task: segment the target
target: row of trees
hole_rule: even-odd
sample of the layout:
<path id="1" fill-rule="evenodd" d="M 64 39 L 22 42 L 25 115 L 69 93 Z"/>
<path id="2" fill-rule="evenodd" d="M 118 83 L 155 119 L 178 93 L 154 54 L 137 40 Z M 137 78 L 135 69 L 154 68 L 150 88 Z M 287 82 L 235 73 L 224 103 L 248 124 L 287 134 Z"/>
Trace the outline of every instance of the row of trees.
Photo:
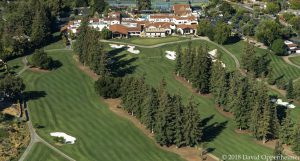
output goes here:
<path id="1" fill-rule="evenodd" d="M 267 87 L 261 82 L 257 82 L 254 74 L 253 77 L 246 77 L 237 72 L 228 72 L 223 67 L 221 62 L 217 61 L 213 63 L 204 63 L 211 61 L 204 46 L 196 51 L 189 46 L 188 49 L 182 50 L 178 50 L 178 56 L 175 68 L 175 72 L 179 75 L 185 78 L 197 89 L 201 92 L 201 87 L 206 87 L 205 93 L 212 93 L 215 99 L 216 104 L 225 111 L 233 113 L 236 126 L 241 130 L 250 130 L 256 138 L 265 142 L 270 139 L 281 139 L 283 143 L 299 145 L 299 141 L 294 143 L 292 138 L 299 135 L 295 135 L 294 126 L 291 122 L 291 118 L 289 112 L 282 111 L 282 109 L 271 102 L 271 99 L 268 93 Z M 206 52 L 202 58 L 202 61 L 197 62 L 197 55 L 201 55 Z M 198 81 L 205 84 L 197 88 Z M 200 72 L 199 77 L 195 77 L 198 70 L 204 72 Z M 248 45 L 246 52 L 251 49 Z M 189 53 L 189 49 L 194 52 Z M 184 54 L 180 53 L 184 50 Z M 185 65 L 190 63 L 190 65 Z"/>
<path id="2" fill-rule="evenodd" d="M 210 89 L 210 81 L 211 74 L 212 60 L 209 54 L 208 53 L 208 47 L 206 46 L 201 46 L 201 45 L 197 48 L 192 47 L 190 42 L 187 49 L 181 50 L 183 49 L 179 46 L 178 45 L 177 52 L 177 56 L 175 70 L 178 76 L 182 76 L 183 77 L 189 82 L 201 93 L 209 93 Z"/>
<path id="3" fill-rule="evenodd" d="M 160 88 L 153 88 L 146 84 L 144 78 L 137 78 L 129 77 L 119 78 L 105 77 L 98 80 L 95 84 L 95 88 L 98 94 L 105 97 L 122 97 L 122 106 L 126 111 L 140 120 L 155 136 L 156 141 L 161 145 L 169 146 L 174 144 L 178 147 L 187 146 L 195 146 L 201 142 L 203 126 L 197 106 L 191 97 L 186 105 L 183 105 L 181 97 L 178 95 L 172 95 L 167 92 L 166 87 L 166 83 L 163 79 L 159 87 Z"/>
<path id="4" fill-rule="evenodd" d="M 101 37 L 101 35 L 99 32 L 92 29 L 88 27 L 88 21 L 89 20 L 85 19 L 79 28 L 80 32 L 78 35 L 76 42 L 74 44 L 74 50 L 78 55 L 79 61 L 83 64 L 90 67 L 96 74 L 101 75 L 105 75 L 109 73 L 108 66 L 109 60 L 107 52 L 104 51 L 102 43 L 99 41 Z"/>

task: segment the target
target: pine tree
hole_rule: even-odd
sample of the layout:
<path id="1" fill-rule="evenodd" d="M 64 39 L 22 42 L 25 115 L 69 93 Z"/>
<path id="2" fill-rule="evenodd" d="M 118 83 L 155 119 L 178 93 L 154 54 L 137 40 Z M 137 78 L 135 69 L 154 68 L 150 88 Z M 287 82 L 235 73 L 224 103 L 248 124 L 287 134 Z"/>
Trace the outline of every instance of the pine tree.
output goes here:
<path id="1" fill-rule="evenodd" d="M 293 82 L 294 81 L 290 80 L 289 81 L 286 88 L 287 93 L 286 96 L 288 99 L 293 99 L 294 97 L 294 91 Z"/>
<path id="2" fill-rule="evenodd" d="M 151 88 L 152 89 L 148 90 L 148 94 L 145 98 L 142 104 L 142 109 L 143 107 L 141 121 L 149 130 L 150 128 L 151 133 L 155 132 L 154 131 L 155 124 L 157 120 L 155 118 L 156 112 L 157 114 L 157 110 L 159 103 L 157 93 L 155 89 Z"/>
<path id="3" fill-rule="evenodd" d="M 181 75 L 182 67 L 182 60 L 183 62 L 182 58 L 183 60 L 182 56 L 183 56 L 182 50 L 180 45 L 177 46 L 176 54 L 177 58 L 176 56 L 176 62 L 175 71 L 178 77 L 179 76 Z"/>
<path id="4" fill-rule="evenodd" d="M 285 118 L 284 119 L 282 122 L 280 130 L 280 139 L 282 142 L 283 143 L 288 145 L 292 144 L 293 140 L 292 137 L 293 139 L 294 124 L 291 119 L 290 111 L 291 110 L 287 109 Z"/>
<path id="5" fill-rule="evenodd" d="M 236 97 L 234 102 L 233 109 L 234 116 L 237 127 L 241 130 L 247 129 L 249 126 L 249 122 L 250 118 L 249 114 L 250 110 L 248 103 L 249 99 L 248 101 L 247 93 L 249 88 L 248 89 L 248 85 L 249 87 L 248 80 L 245 78 L 240 81 Z"/>
<path id="6" fill-rule="evenodd" d="M 201 49 L 198 49 L 198 50 L 200 57 L 199 63 L 199 68 L 200 68 L 198 72 L 199 72 L 199 76 L 197 84 L 199 92 L 205 94 L 209 92 L 210 82 L 211 71 L 212 61 L 208 53 L 208 48 L 207 46 Z"/>
<path id="7" fill-rule="evenodd" d="M 182 106 L 182 101 L 180 96 L 179 95 L 175 95 L 173 98 L 173 107 L 175 110 L 175 116 L 176 114 L 175 121 L 175 139 L 174 143 L 176 144 L 176 147 L 180 147 L 184 145 L 185 144 L 184 139 L 184 120 L 183 111 L 185 110 L 183 104 Z"/>
<path id="8" fill-rule="evenodd" d="M 278 161 L 282 160 L 281 157 L 282 159 L 283 151 L 283 147 L 281 142 L 280 141 L 276 141 L 274 152 L 274 159 L 271 161 Z"/>
<path id="9" fill-rule="evenodd" d="M 247 42 L 244 50 L 244 54 L 242 55 L 242 59 L 241 63 L 244 70 L 245 69 L 247 72 L 252 71 L 253 67 L 255 64 L 254 65 L 255 57 L 255 53 L 256 55 L 254 48 L 255 47 L 251 44 Z"/>
<path id="10" fill-rule="evenodd" d="M 260 130 L 260 136 L 262 139 L 262 140 L 264 144 L 267 140 L 271 132 L 271 117 L 272 113 L 271 112 L 270 101 L 265 101 L 263 112 L 263 117 L 260 124 L 261 124 L 260 128 L 259 132 Z"/>
<path id="11" fill-rule="evenodd" d="M 175 116 L 172 110 L 172 100 L 169 94 L 165 91 L 160 95 L 159 100 L 159 105 L 157 114 L 156 119 L 157 120 L 155 130 L 156 135 L 155 136 L 156 141 L 161 145 L 166 145 L 168 146 L 173 143 L 175 131 L 174 126 L 175 122 L 173 121 L 175 120 L 174 118 Z"/>
<path id="12" fill-rule="evenodd" d="M 43 44 L 50 34 L 50 30 L 49 25 L 50 27 L 50 21 L 46 12 L 45 6 L 41 2 L 37 1 L 35 15 L 32 22 L 32 30 L 30 38 L 33 43 L 33 45 L 38 47 Z"/>
<path id="13" fill-rule="evenodd" d="M 184 136 L 186 145 L 193 146 L 194 146 L 200 143 L 201 142 L 202 132 L 201 120 L 199 112 L 193 98 L 190 98 L 190 99 L 187 106 L 186 107 L 184 113 L 185 120 L 184 129 Z"/>
<path id="14" fill-rule="evenodd" d="M 299 157 L 300 153 L 300 123 L 298 123 L 296 127 L 295 125 L 293 140 L 292 147 L 292 149 Z"/>
<path id="15" fill-rule="evenodd" d="M 88 19 L 83 19 L 83 21 L 81 23 L 80 27 L 77 29 L 81 31 L 79 33 L 78 35 L 75 43 L 74 44 L 74 50 L 77 55 L 78 53 L 79 59 L 79 60 L 81 63 L 85 63 L 84 60 L 85 53 L 87 52 L 86 42 L 88 41 L 87 38 L 87 33 L 89 29 L 88 24 Z"/>
<path id="16" fill-rule="evenodd" d="M 271 113 L 272 111 L 271 120 L 271 134 L 273 139 L 279 138 L 280 134 L 280 128 L 281 126 L 279 120 L 277 111 L 277 107 L 275 107 L 272 103 L 271 106 Z"/>

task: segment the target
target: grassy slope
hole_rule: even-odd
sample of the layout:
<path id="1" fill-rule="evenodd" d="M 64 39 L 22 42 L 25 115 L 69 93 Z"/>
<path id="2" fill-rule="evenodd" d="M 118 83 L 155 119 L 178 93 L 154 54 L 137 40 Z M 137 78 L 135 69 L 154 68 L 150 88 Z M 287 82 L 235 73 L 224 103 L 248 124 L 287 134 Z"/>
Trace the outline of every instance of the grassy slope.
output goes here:
<path id="1" fill-rule="evenodd" d="M 220 157 L 224 154 L 250 154 L 254 155 L 261 154 L 272 154 L 272 150 L 256 144 L 253 138 L 249 135 L 241 135 L 234 132 L 235 126 L 233 120 L 227 118 L 218 113 L 214 106 L 214 101 L 206 97 L 202 97 L 194 94 L 196 100 L 199 104 L 199 108 L 201 112 L 202 118 L 214 117 L 210 121 L 206 130 L 207 135 L 208 133 L 207 141 L 211 141 L 209 144 L 213 151 L 211 151 L 219 157 Z M 137 56 L 132 54 L 128 54 L 125 59 L 139 58 L 131 65 L 138 66 L 133 74 L 136 75 L 141 75 L 146 74 L 146 81 L 154 86 L 158 86 L 162 78 L 165 78 L 168 84 L 168 90 L 172 93 L 178 93 L 182 95 L 185 101 L 192 96 L 191 92 L 180 83 L 174 79 L 173 70 L 174 62 L 170 61 L 160 55 L 159 49 L 153 49 L 149 50 L 143 49 L 141 54 Z M 222 130 L 219 126 L 213 127 L 213 123 L 222 123 L 226 124 L 226 128 Z M 121 53 L 125 54 L 128 52 L 123 52 Z M 224 123 L 228 121 L 228 124 Z M 148 56 L 151 55 L 151 58 Z"/>
<path id="2" fill-rule="evenodd" d="M 68 161 L 60 155 L 55 152 L 47 147 L 47 146 L 42 143 L 38 143 L 34 145 L 32 150 L 29 154 L 25 160 L 26 161 Z"/>
<path id="3" fill-rule="evenodd" d="M 268 54 L 268 57 L 271 61 L 271 66 L 272 66 L 276 76 L 280 76 L 284 74 L 286 79 L 295 79 L 299 77 L 300 75 L 300 70 L 284 62 L 281 58 L 277 56 L 272 54 Z M 235 44 L 225 45 L 226 48 L 234 54 L 235 54 L 237 58 L 241 61 L 241 56 L 242 56 L 245 44 L 245 42 L 241 41 Z M 266 53 L 267 51 L 263 49 L 257 48 L 256 49 L 257 53 L 262 55 Z"/>
<path id="4" fill-rule="evenodd" d="M 48 133 L 58 131 L 64 132 L 77 138 L 77 142 L 73 145 L 65 145 L 59 148 L 64 152 L 77 160 L 102 160 L 107 161 L 111 160 L 116 161 L 120 160 L 125 161 L 138 161 L 143 160 L 152 161 L 171 161 L 180 160 L 177 155 L 160 150 L 155 144 L 136 128 L 129 121 L 122 119 L 111 113 L 106 105 L 100 101 L 98 96 L 94 93 L 93 82 L 89 77 L 82 72 L 74 65 L 74 61 L 70 52 L 50 52 L 50 56 L 60 60 L 64 65 L 56 70 L 49 73 L 36 73 L 29 71 L 23 74 L 27 87 L 27 91 L 34 91 L 36 98 L 29 102 L 29 106 L 31 113 L 33 124 L 37 123 L 46 127 L 37 131 L 40 135 L 48 141 L 53 142 L 53 138 Z M 43 97 L 43 90 L 45 93 L 45 97 Z"/>
<path id="5" fill-rule="evenodd" d="M 131 43 L 139 45 L 154 45 L 162 43 L 177 41 L 187 39 L 187 38 L 171 36 L 170 37 L 158 38 L 133 38 L 135 37 L 128 39 L 113 39 L 116 41 L 122 42 Z"/>
<path id="6" fill-rule="evenodd" d="M 289 58 L 289 60 L 295 64 L 300 65 L 300 57 L 293 57 Z"/>

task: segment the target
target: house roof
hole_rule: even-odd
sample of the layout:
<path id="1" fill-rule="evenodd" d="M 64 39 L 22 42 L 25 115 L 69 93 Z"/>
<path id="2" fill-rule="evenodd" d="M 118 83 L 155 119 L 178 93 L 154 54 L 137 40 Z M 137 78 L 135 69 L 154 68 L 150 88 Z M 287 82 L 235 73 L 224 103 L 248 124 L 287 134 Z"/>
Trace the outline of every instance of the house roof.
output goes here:
<path id="1" fill-rule="evenodd" d="M 110 25 L 109 28 L 110 31 L 112 31 L 112 33 L 116 33 L 125 34 L 127 35 L 128 33 L 128 28 L 126 26 L 119 24 L 113 24 L 115 25 Z"/>
<path id="2" fill-rule="evenodd" d="M 155 22 L 153 23 L 149 23 L 144 26 L 147 28 L 152 26 L 158 28 L 163 28 L 167 29 L 170 28 L 171 25 L 176 25 L 174 23 L 170 22 Z"/>
<path id="3" fill-rule="evenodd" d="M 172 18 L 173 16 L 174 15 L 166 14 L 152 14 L 151 13 L 150 18 L 154 19 L 161 18 L 159 19 L 166 18 Z"/>
<path id="4" fill-rule="evenodd" d="M 173 6 L 173 10 L 175 14 L 181 16 L 186 15 L 191 13 L 191 8 L 189 4 L 176 4 Z"/>
<path id="5" fill-rule="evenodd" d="M 177 25 L 177 28 L 184 29 L 196 29 L 197 27 L 197 25 L 195 24 L 190 25 L 182 24 L 181 25 Z"/>

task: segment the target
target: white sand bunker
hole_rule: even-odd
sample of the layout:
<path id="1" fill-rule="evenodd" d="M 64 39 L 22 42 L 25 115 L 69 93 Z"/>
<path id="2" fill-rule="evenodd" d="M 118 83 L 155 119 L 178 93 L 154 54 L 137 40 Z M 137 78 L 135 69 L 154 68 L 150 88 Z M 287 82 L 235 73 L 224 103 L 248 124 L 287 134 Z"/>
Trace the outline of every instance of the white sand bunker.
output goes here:
<path id="1" fill-rule="evenodd" d="M 74 144 L 76 140 L 76 138 L 66 134 L 67 133 L 59 132 L 54 132 L 49 134 L 54 137 L 60 137 L 64 138 L 65 142 L 65 144 Z"/>
<path id="2" fill-rule="evenodd" d="M 208 52 L 208 53 L 212 58 L 216 58 L 217 56 L 217 49 L 215 49 L 213 50 Z"/>
<path id="3" fill-rule="evenodd" d="M 288 102 L 283 102 L 282 99 L 272 99 L 271 101 L 276 104 L 279 105 L 289 108 L 295 108 L 296 106 Z"/>
<path id="4" fill-rule="evenodd" d="M 135 46 L 132 46 L 128 45 L 128 47 L 127 51 L 134 54 L 138 54 L 141 52 L 139 50 L 135 50 Z"/>
<path id="5" fill-rule="evenodd" d="M 176 52 L 174 51 L 165 51 L 165 53 L 167 53 L 166 57 L 171 60 L 175 60 L 176 58 Z"/>
<path id="6" fill-rule="evenodd" d="M 114 44 L 110 44 L 111 48 L 114 48 L 119 49 L 124 47 L 126 45 L 120 45 Z"/>
<path id="7" fill-rule="evenodd" d="M 217 49 L 215 49 L 213 50 L 208 52 L 208 53 L 210 56 L 212 60 L 212 62 L 216 62 L 217 60 Z M 226 66 L 222 61 L 218 60 L 218 63 L 219 61 L 224 69 Z"/>

